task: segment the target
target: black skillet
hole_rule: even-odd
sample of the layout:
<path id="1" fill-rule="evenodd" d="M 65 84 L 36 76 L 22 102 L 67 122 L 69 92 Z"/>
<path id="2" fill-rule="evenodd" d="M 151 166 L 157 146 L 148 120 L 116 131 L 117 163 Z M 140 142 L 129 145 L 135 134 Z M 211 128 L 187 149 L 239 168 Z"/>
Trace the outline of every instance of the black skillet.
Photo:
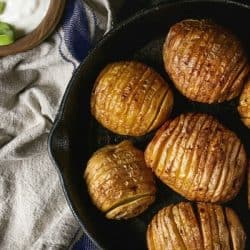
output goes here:
<path id="1" fill-rule="evenodd" d="M 136 59 L 154 67 L 171 85 L 175 93 L 175 103 L 172 117 L 184 112 L 197 111 L 213 114 L 224 124 L 229 128 L 235 131 L 245 144 L 248 154 L 250 153 L 250 133 L 240 120 L 236 108 L 238 99 L 218 105 L 205 105 L 189 101 L 177 92 L 164 71 L 161 53 L 164 39 L 171 25 L 185 18 L 210 18 L 234 31 L 240 38 L 246 46 L 248 54 L 250 54 L 250 6 L 231 1 L 214 0 L 206 1 L 199 1 L 180 1 L 176 3 L 159 5 L 142 11 L 121 24 L 110 32 L 103 38 L 80 66 L 74 75 L 66 91 L 54 125 L 49 138 L 49 149 L 51 157 L 57 168 L 68 204 L 85 232 L 90 236 L 97 246 L 104 249 L 137 249 L 146 249 L 145 233 L 147 225 L 152 217 L 158 210 L 166 205 L 180 201 L 184 199 L 166 186 L 157 181 L 158 191 L 156 202 L 142 215 L 126 221 L 115 221 L 107 220 L 92 204 L 88 195 L 82 176 L 87 161 L 95 150 L 107 144 L 119 142 L 127 137 L 115 135 L 99 125 L 90 114 L 90 95 L 93 84 L 99 72 L 107 63 L 119 60 Z M 250 236 L 249 213 L 247 209 L 246 181 L 239 195 L 232 202 L 225 204 L 235 209 L 240 217 L 249 238 Z M 137 147 L 144 149 L 154 132 L 143 137 L 131 138 Z M 250 249 L 249 239 L 246 249 Z"/>

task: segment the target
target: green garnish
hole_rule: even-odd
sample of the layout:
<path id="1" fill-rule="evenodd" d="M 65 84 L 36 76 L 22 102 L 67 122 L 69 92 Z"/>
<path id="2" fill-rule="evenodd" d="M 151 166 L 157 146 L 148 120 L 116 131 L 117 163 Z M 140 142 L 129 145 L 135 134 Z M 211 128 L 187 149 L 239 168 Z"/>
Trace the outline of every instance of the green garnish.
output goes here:
<path id="1" fill-rule="evenodd" d="M 6 2 L 2 1 L 0 1 L 0 13 L 1 15 L 4 11 L 6 6 Z"/>
<path id="2" fill-rule="evenodd" d="M 11 25 L 8 24 L 3 22 L 0 22 L 0 46 L 12 44 L 15 40 L 15 34 L 14 30 L 11 26 Z"/>

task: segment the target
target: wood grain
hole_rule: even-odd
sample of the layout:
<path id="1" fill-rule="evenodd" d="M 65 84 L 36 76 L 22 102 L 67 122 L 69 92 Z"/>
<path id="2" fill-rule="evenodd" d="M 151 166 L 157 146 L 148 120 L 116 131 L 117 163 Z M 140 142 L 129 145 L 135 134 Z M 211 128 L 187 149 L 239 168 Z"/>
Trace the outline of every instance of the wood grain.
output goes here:
<path id="1" fill-rule="evenodd" d="M 6 56 L 29 50 L 37 46 L 43 41 L 53 32 L 59 21 L 61 17 L 64 10 L 66 0 L 51 0 L 49 8 L 46 15 L 43 20 L 36 29 L 26 35 L 22 37 L 17 40 L 12 44 L 0 47 L 0 57 Z"/>

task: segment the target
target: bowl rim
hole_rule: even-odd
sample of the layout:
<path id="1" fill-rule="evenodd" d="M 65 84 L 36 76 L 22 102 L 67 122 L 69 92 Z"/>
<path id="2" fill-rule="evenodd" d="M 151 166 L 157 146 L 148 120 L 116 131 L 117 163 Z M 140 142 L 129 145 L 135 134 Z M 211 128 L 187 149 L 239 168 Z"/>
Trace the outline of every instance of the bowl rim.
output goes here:
<path id="1" fill-rule="evenodd" d="M 243 3 L 236 0 L 182 0 L 174 2 L 161 2 L 148 8 L 142 9 L 118 24 L 103 36 L 97 43 L 88 53 L 84 60 L 79 64 L 78 68 L 74 71 L 72 76 L 67 86 L 60 104 L 52 127 L 49 134 L 48 139 L 48 148 L 49 156 L 59 176 L 60 181 L 66 201 L 72 212 L 72 213 L 86 235 L 90 238 L 93 243 L 97 248 L 104 249 L 97 241 L 88 231 L 85 226 L 83 221 L 80 218 L 79 213 L 75 207 L 72 200 L 69 195 L 68 190 L 64 177 L 63 172 L 56 159 L 53 154 L 53 141 L 56 130 L 60 127 L 60 125 L 63 121 L 63 116 L 70 93 L 71 89 L 75 83 L 82 69 L 87 61 L 91 60 L 91 58 L 95 56 L 96 51 L 106 43 L 115 33 L 119 32 L 122 28 L 135 21 L 159 9 L 174 6 L 180 6 L 187 3 L 216 3 L 230 5 L 234 7 L 241 7 L 250 10 L 250 3 Z"/>
<path id="2" fill-rule="evenodd" d="M 53 32 L 57 25 L 63 13 L 66 1 L 67 0 L 50 0 L 49 6 L 46 14 L 40 23 L 34 30 L 20 38 L 10 45 L 0 46 L 0 57 L 16 54 L 20 52 L 23 52 L 31 49 L 37 46 L 41 43 Z"/>

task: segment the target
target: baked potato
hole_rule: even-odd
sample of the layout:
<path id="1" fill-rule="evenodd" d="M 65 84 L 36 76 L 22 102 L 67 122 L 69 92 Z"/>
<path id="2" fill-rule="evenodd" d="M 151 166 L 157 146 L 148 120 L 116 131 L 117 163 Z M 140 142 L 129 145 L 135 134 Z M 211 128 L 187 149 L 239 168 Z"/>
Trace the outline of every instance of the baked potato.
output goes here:
<path id="1" fill-rule="evenodd" d="M 186 97 L 194 101 L 205 103 L 220 103 L 224 101 L 230 100 L 239 95 L 249 71 L 247 56 L 242 44 L 237 37 L 225 28 L 209 20 L 198 20 L 188 19 L 177 23 L 171 27 L 164 44 L 163 49 L 163 57 L 165 68 L 168 74 L 173 81 L 177 89 Z"/>
<path id="2" fill-rule="evenodd" d="M 193 208 L 190 202 L 182 202 L 175 205 L 168 206 L 160 210 L 153 218 L 147 229 L 147 245 L 149 250 L 200 250 L 204 249 L 208 250 L 212 249 L 231 250 L 244 250 L 245 246 L 246 236 L 244 230 L 238 217 L 234 211 L 228 207 L 224 208 L 222 206 L 208 203 L 201 203 L 195 204 Z"/>
<path id="3" fill-rule="evenodd" d="M 117 145 L 108 145 L 95 152 L 88 162 L 84 174 L 84 178 L 86 182 L 90 196 L 94 204 L 105 214 L 108 219 L 127 219 L 136 216 L 146 210 L 149 205 L 154 202 L 156 190 L 153 177 L 151 170 L 146 167 L 144 159 L 143 152 L 135 148 L 130 141 L 124 141 Z"/>
<path id="4" fill-rule="evenodd" d="M 173 95 L 171 90 L 163 78 L 155 71 L 150 67 L 141 63 L 133 61 L 124 61 L 109 64 L 102 70 L 97 79 L 94 86 L 91 98 L 91 114 L 105 127 L 115 133 L 123 135 L 140 136 L 145 134 L 158 127 L 166 120 L 170 113 L 173 105 Z"/>
<path id="5" fill-rule="evenodd" d="M 242 122 L 249 128 L 250 128 L 250 77 L 249 79 L 245 85 L 241 94 L 239 103 L 238 108 L 239 113 L 241 117 Z"/>
<path id="6" fill-rule="evenodd" d="M 209 115 L 196 113 L 189 113 L 181 115 L 170 121 L 168 121 L 159 129 L 154 137 L 147 147 L 145 153 L 145 159 L 146 163 L 164 183 L 183 196 L 190 200 L 209 202 L 225 202 L 234 198 L 239 191 L 244 178 L 247 161 L 246 153 L 243 145 L 235 133 L 229 130 L 222 125 L 213 117 Z"/>

